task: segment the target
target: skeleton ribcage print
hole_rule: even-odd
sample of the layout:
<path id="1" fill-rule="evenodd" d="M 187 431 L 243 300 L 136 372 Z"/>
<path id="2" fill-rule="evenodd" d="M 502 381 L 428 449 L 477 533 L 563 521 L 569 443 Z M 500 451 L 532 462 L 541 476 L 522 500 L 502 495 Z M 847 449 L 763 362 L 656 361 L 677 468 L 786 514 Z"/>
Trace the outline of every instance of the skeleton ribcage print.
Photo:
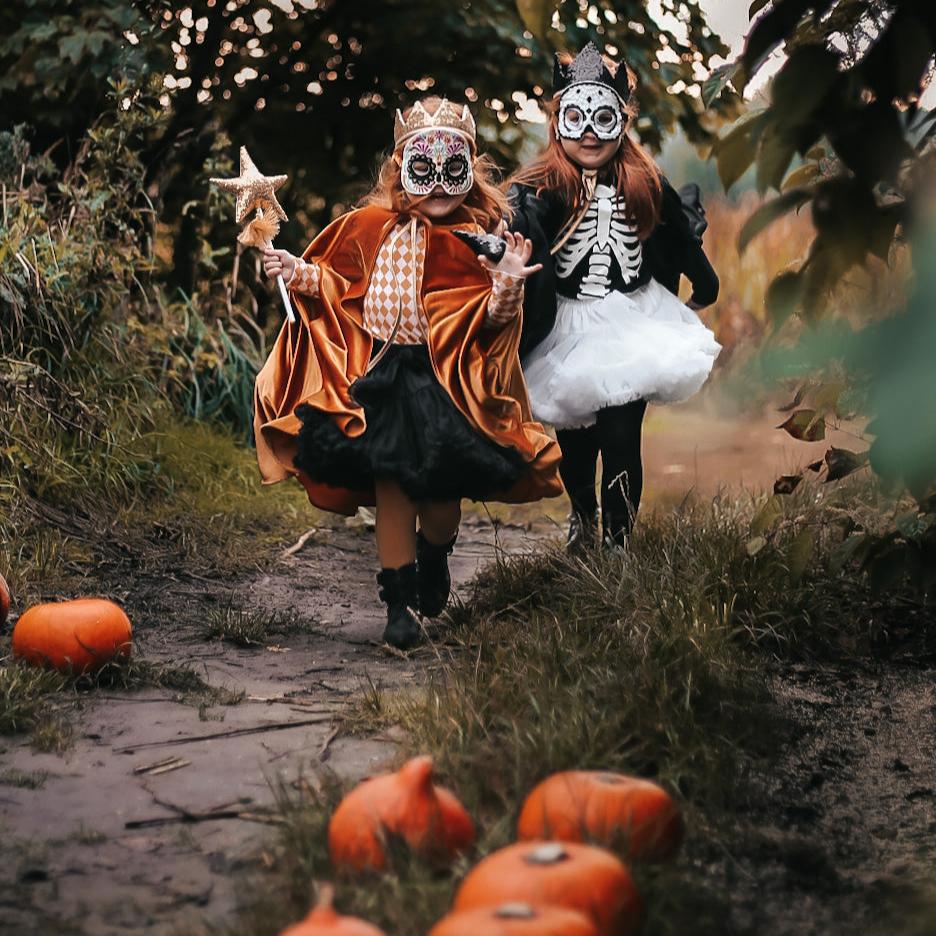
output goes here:
<path id="1" fill-rule="evenodd" d="M 570 278 L 587 256 L 587 264 L 577 289 L 578 298 L 604 297 L 610 292 L 612 283 L 616 277 L 612 265 L 616 260 L 624 286 L 638 277 L 642 260 L 642 251 L 635 226 L 626 219 L 622 201 L 610 186 L 598 185 L 584 217 L 575 231 L 558 253 L 556 270 L 559 278 Z"/>

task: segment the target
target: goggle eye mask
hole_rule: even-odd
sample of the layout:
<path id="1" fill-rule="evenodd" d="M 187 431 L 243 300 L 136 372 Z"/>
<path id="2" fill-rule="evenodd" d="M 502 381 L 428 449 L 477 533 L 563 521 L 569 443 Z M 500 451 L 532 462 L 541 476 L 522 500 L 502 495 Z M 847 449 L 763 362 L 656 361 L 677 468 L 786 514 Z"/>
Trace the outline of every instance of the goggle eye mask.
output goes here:
<path id="1" fill-rule="evenodd" d="M 605 142 L 618 139 L 624 131 L 625 117 L 620 100 L 614 90 L 598 83 L 580 83 L 567 88 L 559 97 L 559 111 L 557 123 L 557 135 L 561 138 L 579 141 L 589 130 L 600 140 Z"/>

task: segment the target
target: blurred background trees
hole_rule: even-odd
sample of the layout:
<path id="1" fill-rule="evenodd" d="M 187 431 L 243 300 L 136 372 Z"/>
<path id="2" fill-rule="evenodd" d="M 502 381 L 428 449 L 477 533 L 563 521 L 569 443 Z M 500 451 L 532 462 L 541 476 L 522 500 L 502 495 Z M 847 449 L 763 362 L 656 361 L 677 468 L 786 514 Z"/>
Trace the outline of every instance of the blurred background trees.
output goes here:
<path id="1" fill-rule="evenodd" d="M 678 126 L 693 143 L 709 140 L 720 112 L 729 112 L 734 104 L 727 97 L 706 115 L 695 91 L 711 57 L 728 50 L 710 30 L 696 0 L 680 4 L 679 30 L 661 28 L 642 2 L 565 2 L 553 13 L 555 4 L 508 0 L 474 0 L 450 4 L 427 0 L 171 0 L 96 0 L 78 5 L 65 0 L 17 0 L 0 12 L 0 113 L 32 127 L 34 149 L 56 148 L 52 157 L 64 166 L 107 101 L 108 77 L 138 82 L 147 75 L 157 76 L 168 117 L 153 133 L 145 150 L 148 190 L 163 222 L 173 226 L 171 282 L 191 292 L 195 284 L 195 259 L 205 217 L 205 164 L 233 152 L 232 142 L 248 142 L 258 165 L 291 175 L 284 196 L 292 206 L 293 225 L 285 234 L 297 244 L 364 193 L 391 138 L 393 110 L 430 91 L 470 102 L 476 110 L 485 147 L 507 168 L 518 157 L 532 124 L 517 123 L 516 114 L 536 118 L 534 102 L 550 92 L 552 47 L 577 48 L 589 38 L 622 53 L 640 74 L 640 136 L 655 149 Z"/>

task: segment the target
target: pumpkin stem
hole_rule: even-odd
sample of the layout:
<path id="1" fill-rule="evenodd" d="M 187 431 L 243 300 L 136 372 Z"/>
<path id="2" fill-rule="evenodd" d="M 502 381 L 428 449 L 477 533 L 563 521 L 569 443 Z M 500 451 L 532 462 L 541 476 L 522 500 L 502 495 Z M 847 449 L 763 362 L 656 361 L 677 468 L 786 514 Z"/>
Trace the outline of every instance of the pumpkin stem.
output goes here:
<path id="1" fill-rule="evenodd" d="M 418 789 L 428 791 L 432 788 L 433 770 L 433 762 L 430 756 L 421 756 L 409 760 L 400 770 L 400 776 L 411 786 Z"/>
<path id="2" fill-rule="evenodd" d="M 555 864 L 570 857 L 568 852 L 561 842 L 549 842 L 539 846 L 524 856 L 525 863 L 536 865 L 548 865 Z"/>

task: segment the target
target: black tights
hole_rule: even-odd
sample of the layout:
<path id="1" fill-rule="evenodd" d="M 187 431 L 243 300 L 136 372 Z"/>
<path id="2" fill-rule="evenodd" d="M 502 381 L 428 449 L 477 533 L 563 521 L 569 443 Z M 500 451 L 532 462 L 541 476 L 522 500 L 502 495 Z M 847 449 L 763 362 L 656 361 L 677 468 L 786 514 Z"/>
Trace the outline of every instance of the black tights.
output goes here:
<path id="1" fill-rule="evenodd" d="M 630 533 L 640 502 L 643 483 L 641 452 L 641 430 L 647 404 L 642 399 L 630 403 L 598 410 L 595 424 L 584 428 L 556 431 L 562 454 L 560 472 L 574 511 L 586 517 L 593 516 L 597 508 L 595 481 L 598 453 L 602 456 L 601 506 L 605 533 L 616 540 Z"/>

